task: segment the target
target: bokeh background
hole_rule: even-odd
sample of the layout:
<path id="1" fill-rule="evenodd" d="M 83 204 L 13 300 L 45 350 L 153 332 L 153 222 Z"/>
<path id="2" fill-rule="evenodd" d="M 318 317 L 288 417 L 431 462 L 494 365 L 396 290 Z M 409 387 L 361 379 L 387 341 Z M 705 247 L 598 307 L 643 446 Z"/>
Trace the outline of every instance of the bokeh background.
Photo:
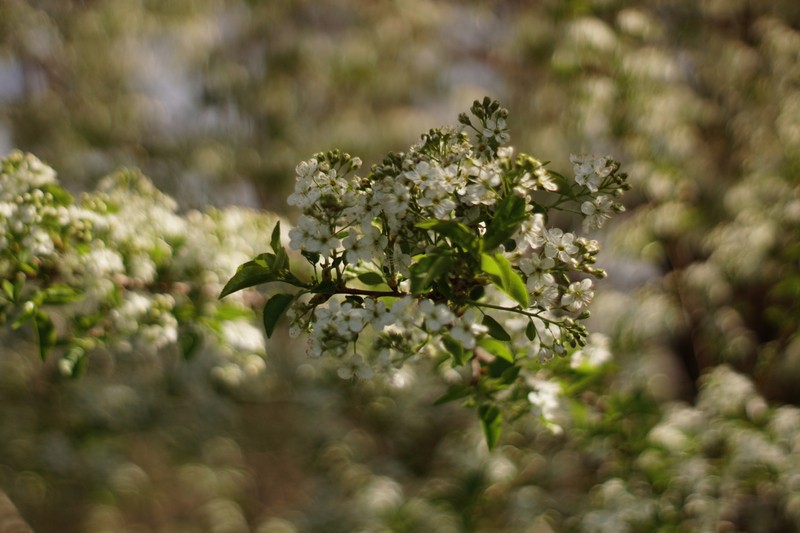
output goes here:
<path id="1" fill-rule="evenodd" d="M 599 285 L 590 329 L 608 334 L 615 362 L 577 396 L 563 399 L 565 433 L 554 435 L 531 418 L 509 426 L 496 452 L 487 452 L 472 414 L 455 406 L 431 406 L 444 388 L 425 363 L 391 383 L 348 383 L 306 361 L 301 345 L 281 334 L 267 345 L 266 374 L 259 383 L 235 388 L 215 386 L 202 360 L 89 375 L 71 383 L 42 383 L 34 347 L 0 348 L 0 485 L 37 532 L 85 532 L 504 531 L 797 531 L 800 527 L 800 267 L 800 4 L 792 0 L 601 0 L 483 1 L 5 0 L 0 4 L 0 154 L 18 148 L 40 156 L 71 191 L 91 190 L 101 177 L 122 166 L 138 167 L 184 209 L 236 205 L 293 216 L 284 202 L 292 187 L 294 165 L 316 152 L 338 147 L 374 164 L 387 152 L 404 150 L 429 128 L 450 123 L 476 99 L 489 94 L 509 108 L 512 145 L 566 172 L 573 152 L 609 153 L 622 162 L 635 189 L 626 197 L 627 211 L 599 237 L 610 278 Z"/>

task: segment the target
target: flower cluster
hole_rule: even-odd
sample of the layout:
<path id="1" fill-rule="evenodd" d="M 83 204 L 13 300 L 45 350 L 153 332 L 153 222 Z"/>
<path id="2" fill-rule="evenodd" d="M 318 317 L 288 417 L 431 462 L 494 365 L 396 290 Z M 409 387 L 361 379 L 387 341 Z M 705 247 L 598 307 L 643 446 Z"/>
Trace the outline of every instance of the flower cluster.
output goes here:
<path id="1" fill-rule="evenodd" d="M 170 347 L 178 347 L 187 357 L 202 347 L 217 355 L 217 369 L 211 373 L 230 386 L 263 369 L 264 342 L 262 332 L 252 324 L 253 314 L 242 298 L 220 303 L 216 296 L 228 271 L 254 251 L 252 245 L 275 218 L 235 209 L 179 214 L 175 201 L 158 191 L 142 174 L 124 169 L 102 179 L 96 190 L 76 200 L 58 184 L 53 170 L 31 155 L 15 152 L 0 161 L 0 326 L 20 327 L 31 323 L 43 359 L 55 352 L 59 373 L 69 376 L 77 375 L 93 352 L 110 348 L 115 353 L 155 354 Z"/>
<path id="2" fill-rule="evenodd" d="M 553 211 L 583 213 L 586 229 L 598 228 L 623 206 L 613 201 L 628 187 L 618 163 L 607 157 L 573 156 L 576 177 L 570 181 L 531 156 L 518 154 L 508 145 L 507 111 L 487 97 L 459 117 L 459 127 L 433 129 L 406 153 L 391 153 L 364 177 L 357 175 L 361 160 L 338 151 L 317 154 L 297 166 L 295 191 L 287 201 L 302 212 L 296 226 L 289 232 L 291 248 L 302 253 L 315 271 L 308 282 L 291 269 L 279 239 L 273 234 L 273 253 L 262 254 L 239 268 L 222 295 L 264 282 L 283 281 L 301 288 L 297 294 L 278 294 L 264 307 L 268 334 L 285 311 L 289 317 L 292 336 L 308 333 L 311 356 L 329 355 L 338 360 L 340 377 L 369 377 L 399 368 L 408 360 L 423 355 L 449 354 L 453 366 L 465 368 L 465 383 L 488 383 L 483 377 L 511 370 L 503 380 L 503 389 L 515 382 L 523 360 L 545 361 L 585 344 L 584 319 L 595 292 L 592 279 L 605 274 L 594 266 L 599 243 L 549 224 Z M 478 396 L 490 399 L 500 390 L 479 388 Z"/>

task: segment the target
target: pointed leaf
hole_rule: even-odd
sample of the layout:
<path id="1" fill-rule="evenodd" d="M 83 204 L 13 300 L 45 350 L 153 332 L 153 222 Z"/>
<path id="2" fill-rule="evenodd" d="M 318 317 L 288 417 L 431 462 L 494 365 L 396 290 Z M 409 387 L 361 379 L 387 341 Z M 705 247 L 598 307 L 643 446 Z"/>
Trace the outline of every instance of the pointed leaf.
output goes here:
<path id="1" fill-rule="evenodd" d="M 280 238 L 280 221 L 278 221 L 273 230 L 271 237 L 271 247 L 275 255 L 275 259 L 272 267 L 275 272 L 281 272 L 288 267 L 288 255 L 284 247 L 282 246 Z"/>
<path id="2" fill-rule="evenodd" d="M 427 255 L 411 267 L 411 292 L 414 294 L 419 294 L 428 290 L 434 282 L 442 277 L 449 271 L 453 260 L 452 256 L 443 254 Z"/>
<path id="3" fill-rule="evenodd" d="M 275 254 L 270 252 L 266 252 L 260 254 L 254 258 L 251 262 L 257 265 L 274 270 L 274 266 L 277 258 Z"/>
<path id="4" fill-rule="evenodd" d="M 520 196 L 510 195 L 500 201 L 490 222 L 483 239 L 483 247 L 484 251 L 491 252 L 513 236 L 522 222 L 527 216 L 525 209 L 526 207 L 526 200 Z"/>
<path id="5" fill-rule="evenodd" d="M 11 302 L 14 302 L 15 298 L 15 293 L 14 286 L 9 279 L 4 279 L 2 283 L 2 288 L 4 293 Z"/>
<path id="6" fill-rule="evenodd" d="M 471 387 L 464 385 L 453 385 L 444 394 L 434 401 L 433 405 L 440 405 L 464 398 L 470 395 L 474 391 Z"/>
<path id="7" fill-rule="evenodd" d="M 81 294 L 76 290 L 70 286 L 65 284 L 56 284 L 47 288 L 43 293 L 42 302 L 45 304 L 64 304 L 74 302 L 81 299 Z"/>
<path id="8" fill-rule="evenodd" d="M 501 324 L 497 322 L 494 318 L 488 315 L 484 315 L 482 323 L 488 328 L 488 332 L 490 336 L 501 341 L 510 341 L 511 339 L 510 335 L 506 331 Z"/>
<path id="9" fill-rule="evenodd" d="M 492 405 L 483 405 L 479 407 L 478 412 L 487 445 L 490 450 L 494 448 L 500 437 L 502 426 L 502 416 L 498 408 Z"/>
<path id="10" fill-rule="evenodd" d="M 466 361 L 465 351 L 462 345 L 449 334 L 443 334 L 442 340 L 445 347 L 453 356 L 455 364 L 453 366 L 461 365 Z"/>
<path id="11" fill-rule="evenodd" d="M 459 246 L 472 254 L 478 254 L 478 239 L 475 233 L 467 226 L 459 222 L 452 220 L 427 220 L 417 224 L 417 227 L 433 231 L 450 239 L 452 243 Z"/>
<path id="12" fill-rule="evenodd" d="M 533 341 L 536 337 L 536 329 L 534 324 L 533 321 L 529 321 L 528 325 L 526 327 L 525 333 L 527 338 L 531 341 Z"/>
<path id="13" fill-rule="evenodd" d="M 234 292 L 260 284 L 279 280 L 278 276 L 268 266 L 264 266 L 255 261 L 251 261 L 240 266 L 237 272 L 227 283 L 220 294 L 220 299 Z"/>
<path id="14" fill-rule="evenodd" d="M 38 311 L 35 316 L 34 321 L 37 343 L 41 359 L 45 360 L 49 351 L 55 344 L 57 340 L 57 335 L 54 324 L 47 314 L 42 311 Z"/>
<path id="15" fill-rule="evenodd" d="M 252 317 L 252 309 L 242 307 L 238 305 L 222 304 L 217 307 L 214 318 L 217 320 L 225 321 Z"/>
<path id="16" fill-rule="evenodd" d="M 276 294 L 269 299 L 264 306 L 263 317 L 264 328 L 268 338 L 271 338 L 276 325 L 285 313 L 295 296 L 291 294 Z"/>
<path id="17" fill-rule="evenodd" d="M 483 337 L 477 343 L 492 355 L 511 363 L 514 363 L 514 356 L 506 343 L 487 337 Z"/>
<path id="18" fill-rule="evenodd" d="M 279 249 L 283 249 L 280 238 L 280 221 L 277 221 L 271 235 L 271 239 L 270 244 L 273 251 L 277 254 Z"/>
<path id="19" fill-rule="evenodd" d="M 525 308 L 529 307 L 529 298 L 526 286 L 519 275 L 514 269 L 506 257 L 501 254 L 496 254 L 495 257 L 496 264 L 500 267 L 504 290 L 508 294 Z"/>
<path id="20" fill-rule="evenodd" d="M 494 284 L 519 303 L 525 308 L 529 307 L 529 298 L 526 287 L 520 276 L 516 273 L 508 260 L 501 254 L 481 254 L 481 268 L 484 273 L 489 274 Z"/>
<path id="21" fill-rule="evenodd" d="M 364 272 L 358 275 L 358 280 L 367 285 L 376 285 L 385 284 L 386 282 L 382 276 L 376 272 Z"/>

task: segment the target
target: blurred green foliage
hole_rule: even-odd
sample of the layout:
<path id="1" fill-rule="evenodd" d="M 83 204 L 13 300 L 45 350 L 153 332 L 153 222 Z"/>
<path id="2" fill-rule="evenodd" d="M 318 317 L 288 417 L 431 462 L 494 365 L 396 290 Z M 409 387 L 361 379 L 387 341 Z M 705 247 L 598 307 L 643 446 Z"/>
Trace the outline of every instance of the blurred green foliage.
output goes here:
<path id="1" fill-rule="evenodd" d="M 134 361 L 112 372 L 99 365 L 79 381 L 55 384 L 46 379 L 28 337 L 4 331 L 0 356 L 1 486 L 38 532 L 107 531 L 627 531 L 719 530 L 781 532 L 799 530 L 800 378 L 800 251 L 800 4 L 794 1 L 587 0 L 528 2 L 337 1 L 331 2 L 5 0 L 0 6 L 0 147 L 29 150 L 54 167 L 73 190 L 91 190 L 98 179 L 121 165 L 136 165 L 184 207 L 236 203 L 283 211 L 294 165 L 316 151 L 339 147 L 371 163 L 388 150 L 404 148 L 425 128 L 448 123 L 474 99 L 490 93 L 511 110 L 512 145 L 558 162 L 581 150 L 612 154 L 628 168 L 634 187 L 627 215 L 605 235 L 617 244 L 603 258 L 611 279 L 599 287 L 590 329 L 609 334 L 615 363 L 571 390 L 578 378 L 556 364 L 547 378 L 563 381 L 568 392 L 561 400 L 564 433 L 555 435 L 530 418 L 515 424 L 490 456 L 477 429 L 460 410 L 430 405 L 441 394 L 423 365 L 393 384 L 343 383 L 332 370 L 306 360 L 289 341 L 271 344 L 263 383 L 215 392 L 203 360 L 148 366 Z"/>

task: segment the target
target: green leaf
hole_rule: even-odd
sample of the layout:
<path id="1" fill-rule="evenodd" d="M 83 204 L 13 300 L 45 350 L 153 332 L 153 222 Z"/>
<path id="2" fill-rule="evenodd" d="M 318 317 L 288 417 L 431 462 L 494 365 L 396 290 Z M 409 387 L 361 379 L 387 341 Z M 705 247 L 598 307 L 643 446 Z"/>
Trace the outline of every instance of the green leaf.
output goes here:
<path id="1" fill-rule="evenodd" d="M 302 249 L 300 252 L 312 266 L 318 264 L 321 257 L 321 254 L 317 252 L 309 252 Z"/>
<path id="2" fill-rule="evenodd" d="M 454 366 L 463 364 L 466 360 L 465 351 L 461 343 L 456 340 L 449 334 L 445 334 L 442 336 L 442 340 L 445 347 L 453 356 L 456 364 Z"/>
<path id="3" fill-rule="evenodd" d="M 67 206 L 73 204 L 73 198 L 71 194 L 61 187 L 57 185 L 51 184 L 46 184 L 38 188 L 40 188 L 44 193 L 49 193 L 53 196 L 55 201 L 60 205 Z"/>
<path id="4" fill-rule="evenodd" d="M 531 341 L 533 341 L 536 337 L 536 331 L 535 326 L 532 320 L 531 320 L 526 327 L 525 333 L 527 338 Z"/>
<path id="5" fill-rule="evenodd" d="M 81 294 L 73 288 L 64 284 L 56 284 L 46 289 L 43 293 L 42 302 L 45 304 L 64 304 L 73 302 L 82 298 Z"/>
<path id="6" fill-rule="evenodd" d="M 502 359 L 498 358 L 493 363 L 489 365 L 489 375 L 497 379 L 502 383 L 509 386 L 515 382 L 522 369 L 520 366 L 511 364 Z"/>
<path id="7" fill-rule="evenodd" d="M 526 199 L 515 195 L 511 195 L 506 197 L 499 202 L 483 238 L 483 250 L 488 252 L 492 251 L 512 237 L 527 216 L 526 211 Z"/>
<path id="8" fill-rule="evenodd" d="M 444 394 L 434 401 L 433 405 L 440 405 L 464 398 L 472 394 L 473 390 L 472 388 L 466 385 L 453 385 Z"/>
<path id="9" fill-rule="evenodd" d="M 467 226 L 459 222 L 452 220 L 427 220 L 416 224 L 418 228 L 430 230 L 443 236 L 449 238 L 452 243 L 457 245 L 474 255 L 477 255 L 479 248 L 479 242 L 475 233 Z"/>
<path id="10" fill-rule="evenodd" d="M 241 307 L 237 305 L 222 304 L 217 307 L 214 318 L 217 320 L 225 321 L 252 317 L 252 309 Z"/>
<path id="11" fill-rule="evenodd" d="M 238 270 L 225 286 L 220 295 L 220 299 L 234 292 L 257 285 L 270 282 L 281 281 L 299 287 L 307 288 L 307 284 L 300 281 L 292 274 L 283 268 L 285 260 L 275 254 L 267 253 L 262 253 L 252 260 L 239 266 Z"/>
<path id="12" fill-rule="evenodd" d="M 275 272 L 281 272 L 288 268 L 288 255 L 284 247 L 282 246 L 280 238 L 280 221 L 278 221 L 275 226 L 272 233 L 270 245 L 275 255 L 274 263 L 271 266 Z"/>
<path id="13" fill-rule="evenodd" d="M 494 356 L 509 362 L 514 363 L 514 356 L 506 343 L 487 337 L 483 337 L 478 342 L 478 344 Z"/>
<path id="14" fill-rule="evenodd" d="M 254 258 L 251 262 L 259 266 L 267 268 L 274 270 L 274 266 L 277 258 L 275 254 L 270 252 L 266 252 L 260 254 Z"/>
<path id="15" fill-rule="evenodd" d="M 386 282 L 383 277 L 379 274 L 375 272 L 363 272 L 357 276 L 358 280 L 365 284 L 370 286 L 375 285 L 385 284 Z"/>
<path id="16" fill-rule="evenodd" d="M 490 276 L 494 284 L 519 303 L 525 308 L 529 307 L 529 299 L 526 286 L 519 275 L 514 271 L 512 266 L 508 260 L 501 254 L 490 255 L 485 253 L 481 255 L 481 267 L 482 271 Z"/>
<path id="17" fill-rule="evenodd" d="M 283 248 L 280 238 L 280 221 L 277 221 L 275 226 L 272 231 L 270 244 L 273 251 L 277 254 L 278 250 L 282 250 Z"/>
<path id="18" fill-rule="evenodd" d="M 295 296 L 291 294 L 276 294 L 269 299 L 264 306 L 263 317 L 264 328 L 268 338 L 271 338 L 276 325 L 285 313 Z"/>
<path id="19" fill-rule="evenodd" d="M 428 290 L 432 284 L 447 273 L 452 265 L 453 261 L 452 255 L 440 254 L 427 255 L 411 267 L 411 292 L 414 294 L 421 294 Z"/>
<path id="20" fill-rule="evenodd" d="M 497 322 L 494 318 L 488 315 L 484 315 L 482 323 L 488 328 L 488 332 L 490 336 L 501 341 L 510 341 L 511 339 L 510 335 L 506 331 L 501 324 Z"/>
<path id="21" fill-rule="evenodd" d="M 4 279 L 2 283 L 2 288 L 4 293 L 11 302 L 14 302 L 16 298 L 14 286 L 10 280 Z"/>
<path id="22" fill-rule="evenodd" d="M 315 286 L 310 289 L 310 292 L 317 294 L 335 294 L 337 288 L 336 283 L 331 280 L 322 280 Z"/>
<path id="23" fill-rule="evenodd" d="M 236 273 L 227 283 L 220 294 L 220 299 L 230 294 L 259 284 L 281 280 L 271 268 L 262 264 L 263 259 L 248 262 L 240 266 Z"/>
<path id="24" fill-rule="evenodd" d="M 487 445 L 490 450 L 494 448 L 500 438 L 502 426 L 502 415 L 497 407 L 493 405 L 480 405 L 478 412 Z"/>
<path id="25" fill-rule="evenodd" d="M 41 359 L 45 360 L 49 351 L 55 344 L 57 340 L 57 334 L 53 322 L 45 312 L 39 310 L 34 317 L 34 321 L 37 343 Z"/>
<path id="26" fill-rule="evenodd" d="M 195 354 L 201 343 L 202 336 L 196 332 L 189 330 L 185 331 L 182 331 L 179 337 L 179 343 L 182 355 L 185 360 L 189 360 Z"/>

